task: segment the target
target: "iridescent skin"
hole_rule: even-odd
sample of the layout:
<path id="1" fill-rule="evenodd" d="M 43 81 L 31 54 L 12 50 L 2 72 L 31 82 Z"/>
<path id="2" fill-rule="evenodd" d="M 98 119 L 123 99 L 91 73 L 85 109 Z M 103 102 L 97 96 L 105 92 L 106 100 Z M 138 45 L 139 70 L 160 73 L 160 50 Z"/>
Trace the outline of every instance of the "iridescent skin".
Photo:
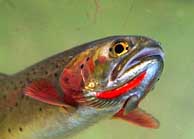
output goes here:
<path id="1" fill-rule="evenodd" d="M 63 52 L 42 61 L 20 72 L 10 76 L 0 77 L 0 138 L 5 139 L 42 139 L 65 138 L 75 134 L 95 123 L 103 119 L 110 118 L 121 109 L 128 98 L 134 94 L 138 96 L 137 103 L 149 92 L 159 77 L 163 68 L 163 54 L 159 44 L 155 41 L 145 37 L 135 36 L 115 36 L 102 39 L 79 46 Z M 72 95 L 72 97 L 75 101 L 76 105 L 72 102 L 68 102 L 69 107 L 65 108 L 55 106 L 38 101 L 24 95 L 23 89 L 34 81 L 41 79 L 49 80 L 57 89 L 58 92 L 62 95 L 64 94 L 60 80 L 66 67 L 70 69 L 80 67 L 83 61 L 87 59 L 89 56 L 95 64 L 93 71 L 84 79 L 84 86 L 82 86 L 82 93 Z M 146 76 L 140 85 L 133 90 L 129 90 L 119 97 L 109 100 L 96 98 L 95 94 L 102 91 L 116 88 L 121 86 L 139 74 L 144 71 L 146 69 Z M 133 46 L 133 50 L 118 58 L 109 59 L 109 49 L 114 41 L 118 40 L 124 40 L 128 42 Z M 130 106 L 130 100 L 129 102 L 128 110 Z M 153 51 L 150 52 L 151 48 Z"/>

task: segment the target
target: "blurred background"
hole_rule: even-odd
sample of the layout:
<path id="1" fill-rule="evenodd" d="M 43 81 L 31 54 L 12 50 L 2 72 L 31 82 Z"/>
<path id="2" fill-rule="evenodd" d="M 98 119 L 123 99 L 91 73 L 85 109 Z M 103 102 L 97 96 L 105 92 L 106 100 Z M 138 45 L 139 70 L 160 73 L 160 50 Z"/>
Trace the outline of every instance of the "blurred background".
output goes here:
<path id="1" fill-rule="evenodd" d="M 173 138 L 180 139 L 194 139 L 194 45 L 194 0 L 115 0 L 38 0 L 0 0 L 0 72 L 11 74 L 21 70 L 30 65 L 36 62 L 54 54 L 83 43 L 107 36 L 128 34 L 133 35 L 143 35 L 148 36 L 160 41 L 163 45 L 166 56 L 164 72 L 154 91 L 151 92 L 141 104 L 141 107 L 155 116 L 159 120 L 161 124 L 160 128 L 156 130 L 146 129 L 129 124 L 123 121 L 115 120 L 107 120 L 93 126 L 72 138 L 73 139 L 116 139 L 120 138 L 131 139 L 169 139 Z"/>

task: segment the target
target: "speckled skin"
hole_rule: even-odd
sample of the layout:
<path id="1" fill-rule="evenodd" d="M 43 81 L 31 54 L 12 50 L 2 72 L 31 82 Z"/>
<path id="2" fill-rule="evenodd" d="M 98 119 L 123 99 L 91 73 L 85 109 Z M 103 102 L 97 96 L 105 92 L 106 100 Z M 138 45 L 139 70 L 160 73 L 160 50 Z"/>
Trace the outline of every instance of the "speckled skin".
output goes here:
<path id="1" fill-rule="evenodd" d="M 85 44 L 63 52 L 42 61 L 20 72 L 10 76 L 4 77 L 4 75 L 1 75 L 0 79 L 0 139 L 37 139 L 52 138 L 59 137 L 64 138 L 75 133 L 83 128 L 88 126 L 107 116 L 111 116 L 112 113 L 119 109 L 120 106 L 113 108 L 115 109 L 98 110 L 94 108 L 90 107 L 80 107 L 74 110 L 67 110 L 63 108 L 43 103 L 23 95 L 23 91 L 24 87 L 35 80 L 40 79 L 46 79 L 51 81 L 58 89 L 58 91 L 61 91 L 59 85 L 58 80 L 61 73 L 66 64 L 76 55 L 88 48 L 91 47 L 120 38 L 121 37 L 111 37 L 104 39 Z"/>
<path id="2" fill-rule="evenodd" d="M 76 107 L 70 106 L 66 108 L 50 105 L 33 99 L 29 97 L 24 95 L 24 88 L 34 81 L 42 79 L 46 79 L 52 83 L 59 93 L 63 93 L 59 83 L 59 79 L 62 72 L 65 67 L 74 57 L 83 52 L 89 48 L 96 47 L 100 47 L 105 45 L 116 40 L 125 39 L 127 38 L 131 40 L 132 43 L 137 44 L 141 41 L 143 45 L 138 45 L 141 47 L 152 44 L 152 40 L 136 36 L 114 36 L 92 42 L 76 47 L 53 56 L 38 63 L 24 70 L 13 75 L 5 76 L 7 75 L 0 75 L 0 139 L 48 139 L 59 138 L 63 139 L 73 135 L 80 131 L 101 120 L 111 117 L 120 110 L 123 105 L 121 102 L 113 107 L 101 108 L 96 108 L 91 106 L 83 105 L 79 105 Z M 146 78 L 144 86 L 139 87 L 149 91 L 150 87 L 151 87 L 149 83 L 147 84 L 148 80 L 154 82 L 156 78 L 152 78 Z M 154 70 L 158 70 L 162 67 L 156 66 Z M 160 73 L 159 71 L 156 75 L 151 75 L 157 77 Z M 156 64 L 160 65 L 156 59 Z M 149 89 L 145 88 L 149 85 Z M 153 74 L 151 70 L 150 75 Z"/>

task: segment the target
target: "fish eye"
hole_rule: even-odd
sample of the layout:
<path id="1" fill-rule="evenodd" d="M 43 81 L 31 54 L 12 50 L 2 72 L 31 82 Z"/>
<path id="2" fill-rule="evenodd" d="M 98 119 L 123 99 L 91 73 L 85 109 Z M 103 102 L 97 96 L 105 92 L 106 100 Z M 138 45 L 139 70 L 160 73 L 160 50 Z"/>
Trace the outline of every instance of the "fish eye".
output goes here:
<path id="1" fill-rule="evenodd" d="M 125 41 L 121 41 L 114 43 L 113 46 L 111 46 L 110 50 L 109 48 L 110 54 L 110 56 L 115 58 L 120 56 L 128 52 L 129 50 L 129 44 Z"/>

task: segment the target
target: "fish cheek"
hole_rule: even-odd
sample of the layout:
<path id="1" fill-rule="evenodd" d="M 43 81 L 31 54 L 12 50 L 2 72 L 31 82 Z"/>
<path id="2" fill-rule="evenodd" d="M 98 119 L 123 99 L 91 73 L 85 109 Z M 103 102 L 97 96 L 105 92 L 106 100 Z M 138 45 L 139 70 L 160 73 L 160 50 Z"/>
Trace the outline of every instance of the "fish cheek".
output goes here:
<path id="1" fill-rule="evenodd" d="M 105 58 L 104 56 L 103 61 L 102 63 L 101 59 L 100 57 L 100 61 L 98 58 L 95 62 L 95 69 L 94 76 L 96 77 L 93 77 L 97 80 L 100 80 L 100 82 L 104 82 L 103 83 L 107 81 L 109 77 L 112 70 L 111 61 L 109 61 L 106 57 L 106 61 Z"/>
<path id="2" fill-rule="evenodd" d="M 78 91 L 80 91 L 82 84 L 82 78 L 79 72 L 71 70 L 72 69 L 64 69 L 64 70 L 60 78 L 60 83 L 62 88 L 64 89 L 68 89 Z"/>

